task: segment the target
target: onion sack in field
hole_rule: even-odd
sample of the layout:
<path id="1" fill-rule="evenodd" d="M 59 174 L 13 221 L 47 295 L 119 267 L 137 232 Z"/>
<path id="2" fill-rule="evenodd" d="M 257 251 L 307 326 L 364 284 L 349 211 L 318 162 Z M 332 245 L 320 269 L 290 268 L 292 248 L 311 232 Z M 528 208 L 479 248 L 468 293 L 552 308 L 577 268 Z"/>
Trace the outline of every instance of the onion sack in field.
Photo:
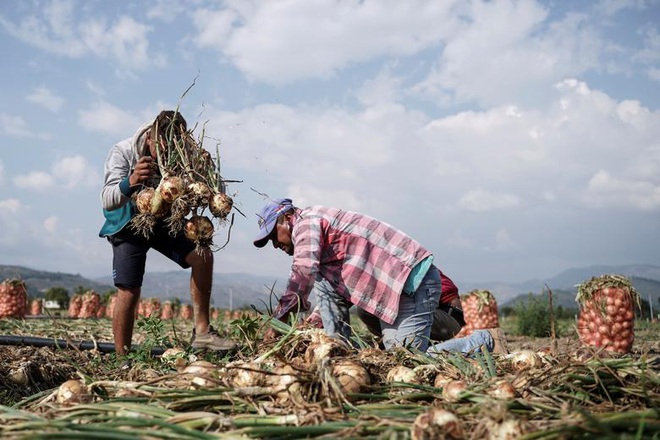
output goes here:
<path id="1" fill-rule="evenodd" d="M 618 275 L 605 275 L 598 277 L 594 277 L 578 286 L 576 300 L 580 307 L 578 319 L 578 331 L 581 341 L 586 345 L 622 354 L 629 353 L 633 345 L 634 339 L 634 305 L 640 306 L 640 298 L 628 278 Z"/>
<path id="2" fill-rule="evenodd" d="M 153 140 L 159 147 L 157 151 L 157 174 L 132 197 L 137 213 L 131 221 L 131 227 L 148 239 L 157 221 L 164 221 L 172 235 L 184 230 L 185 235 L 198 246 L 198 251 L 213 246 L 213 238 L 217 227 L 225 223 L 233 207 L 233 199 L 226 191 L 227 180 L 223 179 L 220 173 L 219 150 L 215 158 L 202 146 L 203 132 L 198 141 L 194 138 L 191 131 L 173 125 L 164 129 L 153 130 Z"/>

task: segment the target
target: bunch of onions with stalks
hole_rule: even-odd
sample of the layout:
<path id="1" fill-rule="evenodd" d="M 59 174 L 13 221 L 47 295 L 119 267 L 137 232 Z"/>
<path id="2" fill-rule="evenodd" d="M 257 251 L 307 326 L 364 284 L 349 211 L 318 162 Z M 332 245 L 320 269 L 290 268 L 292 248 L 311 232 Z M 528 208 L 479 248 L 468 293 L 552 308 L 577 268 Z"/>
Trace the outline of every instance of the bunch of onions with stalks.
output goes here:
<path id="1" fill-rule="evenodd" d="M 576 298 L 580 308 L 578 319 L 578 331 L 581 341 L 588 346 L 604 349 L 609 352 L 624 354 L 631 352 L 634 340 L 634 306 L 640 307 L 640 297 L 627 277 L 617 275 L 605 275 L 598 277 L 594 277 L 588 281 L 579 285 Z"/>

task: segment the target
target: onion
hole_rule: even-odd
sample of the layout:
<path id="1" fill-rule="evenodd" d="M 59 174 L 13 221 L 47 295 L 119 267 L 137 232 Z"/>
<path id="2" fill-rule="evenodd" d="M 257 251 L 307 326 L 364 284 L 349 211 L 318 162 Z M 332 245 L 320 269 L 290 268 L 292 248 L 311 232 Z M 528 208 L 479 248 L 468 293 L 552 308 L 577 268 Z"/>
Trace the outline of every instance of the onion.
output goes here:
<path id="1" fill-rule="evenodd" d="M 181 373 L 190 379 L 190 384 L 195 388 L 211 388 L 218 385 L 217 379 L 219 374 L 219 370 L 215 364 L 207 361 L 195 361 L 183 369 Z"/>
<path id="2" fill-rule="evenodd" d="M 231 384 L 235 387 L 246 387 L 263 386 L 266 382 L 266 375 L 262 372 L 262 368 L 259 364 L 248 362 L 238 362 L 227 364 L 227 369 L 231 379 Z"/>
<path id="3" fill-rule="evenodd" d="M 233 205 L 233 201 L 231 197 L 226 194 L 220 193 L 216 193 L 209 201 L 209 208 L 212 214 L 216 217 L 221 219 L 225 219 L 229 214 L 231 210 Z"/>
<path id="4" fill-rule="evenodd" d="M 56 393 L 56 400 L 58 403 L 69 404 L 90 402 L 92 397 L 89 393 L 87 386 L 78 380 L 68 380 L 60 385 Z"/>
<path id="5" fill-rule="evenodd" d="M 169 348 L 163 352 L 161 356 L 161 360 L 166 363 L 174 366 L 178 369 L 184 368 L 186 363 L 186 354 L 183 349 L 174 347 L 175 348 Z"/>
<path id="6" fill-rule="evenodd" d="M 441 373 L 440 373 L 438 374 L 437 374 L 434 380 L 434 387 L 439 388 L 443 388 L 450 382 L 454 379 Z"/>
<path id="7" fill-rule="evenodd" d="M 344 394 L 357 393 L 364 389 L 367 386 L 371 384 L 371 380 L 367 371 L 360 363 L 353 361 L 344 359 L 339 361 L 333 365 L 332 371 L 333 375 L 339 383 Z"/>
<path id="8" fill-rule="evenodd" d="M 414 384 L 419 384 L 420 381 L 416 374 L 414 370 L 408 367 L 402 365 L 398 365 L 390 369 L 386 377 L 387 382 L 391 383 L 394 382 L 400 382 Z"/>
<path id="9" fill-rule="evenodd" d="M 204 183 L 199 181 L 195 181 L 190 183 L 187 188 L 188 192 L 188 196 L 190 199 L 191 205 L 197 207 L 203 207 L 207 206 L 211 197 L 211 191 L 208 186 Z"/>
<path id="10" fill-rule="evenodd" d="M 442 397 L 446 400 L 450 402 L 455 402 L 460 400 L 462 393 L 467 389 L 467 385 L 465 381 L 461 380 L 454 380 L 450 382 L 443 388 Z"/>
<path id="11" fill-rule="evenodd" d="M 537 368 L 541 366 L 542 362 L 541 358 L 537 354 L 537 353 L 531 350 L 521 350 L 521 351 L 514 353 L 511 358 L 511 363 L 514 369 L 519 371 L 529 369 Z"/>
<path id="12" fill-rule="evenodd" d="M 186 221 L 184 228 L 185 236 L 199 246 L 208 246 L 212 243 L 212 239 L 214 232 L 214 228 L 213 224 L 209 218 L 204 216 L 198 216 L 193 216 Z"/>
<path id="13" fill-rule="evenodd" d="M 516 391 L 513 385 L 507 380 L 502 379 L 494 383 L 493 387 L 490 389 L 488 394 L 495 398 L 509 400 L 515 398 L 516 394 Z"/>
<path id="14" fill-rule="evenodd" d="M 182 195 L 183 195 L 185 189 L 183 181 L 181 177 L 174 175 L 169 175 L 164 177 L 163 178 L 158 187 L 158 189 L 163 200 L 168 203 L 172 203 Z"/>
<path id="15" fill-rule="evenodd" d="M 438 407 L 432 407 L 425 412 L 418 415 L 413 423 L 410 433 L 412 440 L 456 439 L 464 439 L 464 434 L 463 429 L 459 419 L 451 412 Z"/>
<path id="16" fill-rule="evenodd" d="M 315 365 L 325 359 L 331 357 L 346 354 L 346 347 L 336 339 L 331 337 L 327 337 L 319 340 L 310 342 L 310 343 L 305 351 L 304 358 L 308 364 Z"/>
<path id="17" fill-rule="evenodd" d="M 301 386 L 295 370 L 289 365 L 276 367 L 273 371 L 273 375 L 269 379 L 273 393 L 275 394 L 277 400 L 281 403 L 294 399 L 298 400 L 302 399 L 300 392 Z"/>

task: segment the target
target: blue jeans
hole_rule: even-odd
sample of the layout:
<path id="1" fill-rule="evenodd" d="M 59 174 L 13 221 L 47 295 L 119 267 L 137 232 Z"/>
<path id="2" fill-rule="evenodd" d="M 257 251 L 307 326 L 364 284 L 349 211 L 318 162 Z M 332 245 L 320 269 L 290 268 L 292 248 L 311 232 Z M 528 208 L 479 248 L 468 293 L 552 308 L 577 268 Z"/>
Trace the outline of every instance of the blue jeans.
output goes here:
<path id="1" fill-rule="evenodd" d="M 427 354 L 433 356 L 438 354 L 443 351 L 458 352 L 465 354 L 479 350 L 483 346 L 490 352 L 493 350 L 494 344 L 493 338 L 487 330 L 474 330 L 469 336 L 451 339 L 434 345 L 428 348 Z"/>
<path id="2" fill-rule="evenodd" d="M 417 290 L 413 294 L 402 293 L 400 297 L 399 311 L 395 321 L 391 325 L 379 319 L 385 348 L 389 349 L 396 345 L 411 347 L 424 352 L 428 347 L 434 312 L 437 307 L 441 292 L 441 284 L 440 273 L 435 266 L 431 266 Z M 336 293 L 331 284 L 326 279 L 320 279 L 315 282 L 313 290 L 316 294 L 317 302 L 325 331 L 328 335 L 349 341 L 351 333 L 349 309 L 352 304 L 349 300 Z"/>

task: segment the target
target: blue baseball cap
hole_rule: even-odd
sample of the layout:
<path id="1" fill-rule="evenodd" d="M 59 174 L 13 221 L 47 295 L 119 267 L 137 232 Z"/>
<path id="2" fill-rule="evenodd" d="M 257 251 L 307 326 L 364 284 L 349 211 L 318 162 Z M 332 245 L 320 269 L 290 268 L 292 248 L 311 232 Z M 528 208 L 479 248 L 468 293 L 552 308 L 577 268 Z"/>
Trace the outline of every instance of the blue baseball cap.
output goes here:
<path id="1" fill-rule="evenodd" d="M 259 248 L 263 247 L 267 244 L 269 235 L 271 234 L 277 222 L 278 216 L 294 208 L 293 207 L 292 200 L 287 198 L 277 199 L 270 202 L 263 207 L 258 215 L 258 220 L 259 232 L 254 241 L 254 245 Z"/>

